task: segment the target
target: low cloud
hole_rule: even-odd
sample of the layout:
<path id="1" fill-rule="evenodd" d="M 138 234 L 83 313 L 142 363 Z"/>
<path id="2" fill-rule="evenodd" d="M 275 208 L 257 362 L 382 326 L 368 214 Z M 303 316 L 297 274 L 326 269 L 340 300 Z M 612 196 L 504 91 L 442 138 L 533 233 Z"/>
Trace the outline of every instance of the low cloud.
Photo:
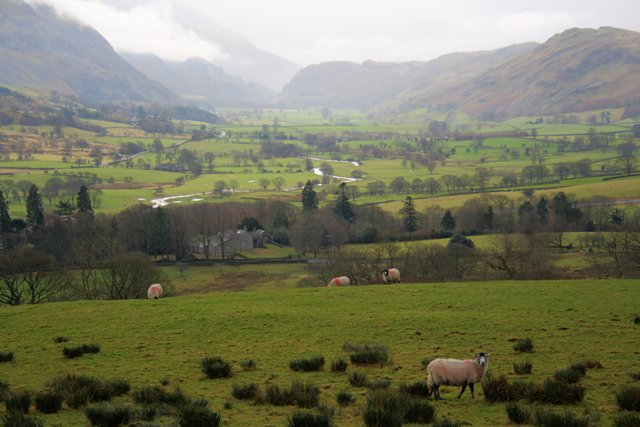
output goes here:
<path id="1" fill-rule="evenodd" d="M 135 6 L 127 10 L 120 10 L 112 6 L 99 1 L 91 0 L 34 0 L 33 3 L 43 3 L 53 6 L 57 13 L 70 17 L 94 28 L 104 36 L 117 51 L 137 53 L 152 53 L 166 60 L 182 61 L 191 57 L 200 57 L 210 60 L 224 57 L 220 47 L 213 43 L 197 36 L 194 32 L 175 22 L 172 11 L 171 3 L 167 1 L 157 2 Z"/>

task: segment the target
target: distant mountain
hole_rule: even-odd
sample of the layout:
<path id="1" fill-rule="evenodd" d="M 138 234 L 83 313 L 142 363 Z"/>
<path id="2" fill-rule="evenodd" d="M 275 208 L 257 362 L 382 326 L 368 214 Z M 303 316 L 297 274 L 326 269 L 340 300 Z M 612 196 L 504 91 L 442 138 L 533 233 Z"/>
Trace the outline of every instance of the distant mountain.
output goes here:
<path id="1" fill-rule="evenodd" d="M 181 2 L 174 2 L 174 18 L 186 28 L 190 29 L 201 38 L 220 46 L 224 56 L 215 58 L 204 58 L 221 67 L 230 75 L 242 77 L 245 81 L 256 82 L 278 93 L 300 69 L 300 65 L 269 52 L 260 49 L 243 37 L 228 30 L 222 26 L 208 19 L 201 14 L 189 8 Z"/>
<path id="2" fill-rule="evenodd" d="M 571 29 L 554 36 L 531 52 L 508 61 L 493 69 L 459 84 L 443 88 L 431 88 L 425 87 L 402 99 L 396 99 L 395 103 L 405 109 L 411 109 L 419 106 L 437 109 L 461 109 L 478 117 L 499 119 L 508 116 L 562 113 L 640 104 L 640 33 L 607 27 L 596 29 Z"/>
<path id="3" fill-rule="evenodd" d="M 272 101 L 275 94 L 262 85 L 244 82 L 241 78 L 230 76 L 221 68 L 199 58 L 192 58 L 183 62 L 169 62 L 151 54 L 138 54 L 124 53 L 120 55 L 138 70 L 150 78 L 159 82 L 184 99 L 210 109 L 217 107 L 236 107 L 259 106 Z"/>
<path id="4" fill-rule="evenodd" d="M 533 51 L 537 47 L 537 43 L 527 43 L 490 51 L 455 53 L 449 54 L 427 62 L 388 63 L 368 61 L 361 64 L 346 62 L 328 62 L 307 67 L 300 71 L 283 90 L 277 102 L 286 106 L 325 106 L 334 108 L 353 107 L 367 110 L 382 105 L 392 109 L 402 107 L 403 101 L 397 105 L 395 98 L 404 99 L 416 91 L 447 87 L 477 76 L 501 63 Z"/>
<path id="5" fill-rule="evenodd" d="M 50 8 L 42 6 L 34 8 L 18 0 L 0 0 L 0 84 L 32 88 L 48 95 L 52 89 L 62 94 L 74 96 L 86 102 L 97 103 L 126 101 L 141 102 L 174 102 L 179 99 L 169 90 L 158 83 L 150 80 L 121 58 L 101 35 L 91 28 L 72 21 L 61 18 Z"/>

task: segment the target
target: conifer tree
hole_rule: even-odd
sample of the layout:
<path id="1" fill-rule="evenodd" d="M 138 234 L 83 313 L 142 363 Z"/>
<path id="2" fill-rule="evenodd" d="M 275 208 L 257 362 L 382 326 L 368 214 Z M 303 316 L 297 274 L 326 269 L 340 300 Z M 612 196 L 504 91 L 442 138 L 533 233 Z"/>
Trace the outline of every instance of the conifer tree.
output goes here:
<path id="1" fill-rule="evenodd" d="M 27 198 L 26 202 L 27 214 L 27 224 L 33 228 L 36 228 L 44 223 L 44 212 L 42 202 L 42 198 L 38 191 L 39 190 L 35 184 L 30 187 Z"/>
<path id="2" fill-rule="evenodd" d="M 404 203 L 403 207 L 399 211 L 402 216 L 402 229 L 407 232 L 413 232 L 419 230 L 419 224 L 417 214 L 413 200 L 410 196 L 407 196 Z"/>
<path id="3" fill-rule="evenodd" d="M 91 205 L 91 200 L 90 195 L 88 189 L 85 185 L 82 185 L 77 195 L 77 212 L 88 213 L 93 214 L 93 209 Z"/>
<path id="4" fill-rule="evenodd" d="M 455 229 L 456 223 L 455 219 L 452 214 L 450 210 L 446 210 L 446 211 L 441 221 L 441 225 L 444 230 L 451 231 Z"/>
<path id="5" fill-rule="evenodd" d="M 2 191 L 0 189 L 0 233 L 7 233 L 11 232 L 11 218 L 8 209 L 7 204 Z"/>
<path id="6" fill-rule="evenodd" d="M 346 189 L 346 183 L 343 182 L 339 185 L 338 194 L 336 197 L 336 203 L 332 213 L 337 217 L 341 217 L 351 224 L 355 220 L 356 216 L 352 205 L 347 194 Z"/>
<path id="7" fill-rule="evenodd" d="M 317 209 L 319 204 L 318 198 L 316 193 L 313 189 L 313 184 L 309 179 L 302 190 L 302 199 L 303 211 L 312 211 Z"/>

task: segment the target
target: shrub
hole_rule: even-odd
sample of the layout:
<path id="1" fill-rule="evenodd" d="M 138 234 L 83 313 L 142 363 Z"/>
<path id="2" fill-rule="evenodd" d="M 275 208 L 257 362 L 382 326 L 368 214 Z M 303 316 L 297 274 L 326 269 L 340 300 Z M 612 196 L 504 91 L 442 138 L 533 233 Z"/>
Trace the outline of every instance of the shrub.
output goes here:
<path id="1" fill-rule="evenodd" d="M 207 357 L 203 358 L 201 364 L 202 370 L 209 379 L 222 378 L 232 377 L 232 372 L 230 363 L 226 362 L 222 358 L 215 356 L 217 357 Z"/>
<path id="2" fill-rule="evenodd" d="M 38 411 L 46 414 L 57 413 L 61 408 L 63 400 L 63 396 L 57 392 L 44 391 L 36 395 L 35 399 L 35 406 Z"/>
<path id="3" fill-rule="evenodd" d="M 106 403 L 102 403 L 90 406 L 85 409 L 85 414 L 93 426 L 106 427 L 116 427 L 129 422 L 133 415 L 133 411 L 131 407 L 127 405 Z"/>
<path id="4" fill-rule="evenodd" d="M 616 396 L 616 401 L 618 405 L 622 409 L 632 411 L 636 411 L 640 412 L 640 386 L 628 386 L 621 390 Z"/>
<path id="5" fill-rule="evenodd" d="M 530 338 L 524 338 L 516 341 L 516 342 L 513 346 L 514 351 L 523 352 L 529 353 L 532 352 L 534 348 L 534 344 Z"/>
<path id="6" fill-rule="evenodd" d="M 410 399 L 406 404 L 403 421 L 407 423 L 414 423 L 427 424 L 432 422 L 435 416 L 435 408 L 425 400 L 419 399 Z"/>
<path id="7" fill-rule="evenodd" d="M 333 426 L 333 418 L 334 412 L 332 409 L 323 407 L 318 412 L 300 411 L 294 411 L 289 417 L 287 421 L 287 427 L 329 427 Z"/>
<path id="8" fill-rule="evenodd" d="M 209 408 L 207 400 L 201 399 L 196 400 L 189 400 L 178 408 L 178 422 L 181 427 L 216 427 L 220 425 L 220 415 Z"/>
<path id="9" fill-rule="evenodd" d="M 519 375 L 526 375 L 531 374 L 532 370 L 532 363 L 529 361 L 525 361 L 520 363 L 515 363 L 513 364 L 514 372 Z"/>
<path id="10" fill-rule="evenodd" d="M 258 396 L 259 388 L 258 384 L 254 383 L 249 383 L 251 384 L 246 384 L 242 385 L 238 384 L 232 384 L 232 396 L 237 399 L 242 400 L 254 399 Z"/>
<path id="11" fill-rule="evenodd" d="M 345 372 L 348 367 L 348 362 L 341 358 L 337 360 L 332 362 L 331 365 L 331 371 L 334 372 Z"/>
<path id="12" fill-rule="evenodd" d="M 457 421 L 452 421 L 446 418 L 437 418 L 433 423 L 432 427 L 461 427 L 461 423 Z"/>
<path id="13" fill-rule="evenodd" d="M 586 371 L 586 367 L 583 373 L 583 371 L 571 368 L 566 368 L 562 369 L 556 371 L 554 375 L 554 379 L 570 384 L 574 384 L 580 381 L 584 376 Z"/>
<path id="14" fill-rule="evenodd" d="M 45 425 L 44 421 L 38 418 L 32 417 L 26 414 L 13 412 L 9 412 L 9 413 L 0 418 L 1 422 L 0 424 L 4 427 L 44 427 Z"/>
<path id="15" fill-rule="evenodd" d="M 569 384 L 565 382 L 552 379 L 548 379 L 543 384 L 542 390 L 540 392 L 539 400 L 546 403 L 561 404 L 574 404 L 583 400 L 585 388 L 576 384 Z"/>
<path id="16" fill-rule="evenodd" d="M 528 409 L 521 404 L 517 402 L 510 402 L 506 404 L 506 411 L 510 422 L 517 424 L 522 424 L 529 423 L 531 415 Z"/>
<path id="17" fill-rule="evenodd" d="M 27 414 L 31 405 L 31 394 L 27 391 L 12 391 L 14 392 L 9 392 L 5 398 L 6 411 L 10 413 L 13 412 Z"/>
<path id="18" fill-rule="evenodd" d="M 352 403 L 355 403 L 356 399 L 347 391 L 341 391 L 337 394 L 336 399 L 336 401 L 339 405 L 344 406 L 346 406 Z"/>
<path id="19" fill-rule="evenodd" d="M 307 359 L 303 358 L 291 360 L 289 363 L 290 369 L 294 370 L 292 371 L 305 372 L 318 371 L 322 369 L 325 363 L 325 358 L 321 355 L 317 355 Z"/>
<path id="20" fill-rule="evenodd" d="M 352 344 L 348 343 L 343 346 L 343 348 L 352 354 L 349 355 L 351 363 L 356 364 L 370 365 L 377 364 L 383 365 L 390 362 L 391 360 L 387 347 L 381 344 Z"/>
<path id="21" fill-rule="evenodd" d="M 9 362 L 13 361 L 14 359 L 14 353 L 12 352 L 0 352 L 0 363 Z"/>
<path id="22" fill-rule="evenodd" d="M 62 336 L 56 336 L 58 337 L 54 337 L 53 340 L 54 343 L 61 343 L 68 342 L 69 340 L 69 338 Z"/>
<path id="23" fill-rule="evenodd" d="M 248 371 L 257 369 L 256 368 L 256 362 L 252 359 L 248 359 L 250 360 L 244 360 L 240 361 L 240 366 L 241 366 L 243 370 Z"/>
<path id="24" fill-rule="evenodd" d="M 419 381 L 411 384 L 401 384 L 399 388 L 400 392 L 413 396 L 428 397 L 428 386 L 427 382 L 423 381 Z"/>
<path id="25" fill-rule="evenodd" d="M 387 391 L 388 390 L 375 390 L 370 393 L 367 399 L 366 406 L 363 413 L 364 422 L 365 426 L 372 427 L 398 427 L 402 426 L 405 410 L 405 399 L 401 394 Z"/>
<path id="26" fill-rule="evenodd" d="M 635 427 L 640 426 L 640 414 L 633 412 L 625 412 L 625 413 L 618 415 L 614 419 L 614 427 Z"/>
<path id="27" fill-rule="evenodd" d="M 562 413 L 545 410 L 537 410 L 534 416 L 534 425 L 545 427 L 589 427 L 589 416 L 577 417 L 572 413 L 567 411 Z"/>
<path id="28" fill-rule="evenodd" d="M 349 384 L 355 387 L 366 387 L 368 383 L 367 375 L 363 373 L 358 371 L 354 371 L 349 374 L 349 379 L 348 377 Z"/>

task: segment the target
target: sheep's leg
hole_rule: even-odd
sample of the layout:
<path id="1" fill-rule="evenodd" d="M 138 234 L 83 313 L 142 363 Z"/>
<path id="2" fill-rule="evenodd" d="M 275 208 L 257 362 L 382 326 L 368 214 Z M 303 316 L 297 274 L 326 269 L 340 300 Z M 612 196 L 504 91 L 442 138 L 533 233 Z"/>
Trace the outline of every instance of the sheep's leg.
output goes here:
<path id="1" fill-rule="evenodd" d="M 464 392 L 467 386 L 467 383 L 466 382 L 462 384 L 462 388 L 461 391 L 458 396 L 458 399 L 460 399 L 460 398 Z M 472 387 L 471 384 L 470 387 Z"/>
<path id="2" fill-rule="evenodd" d="M 439 385 L 437 385 L 435 386 L 434 395 L 434 400 L 441 400 L 439 389 Z"/>
<path id="3" fill-rule="evenodd" d="M 470 383 L 469 386 L 471 393 L 472 398 L 474 398 L 474 384 L 472 383 Z"/>

